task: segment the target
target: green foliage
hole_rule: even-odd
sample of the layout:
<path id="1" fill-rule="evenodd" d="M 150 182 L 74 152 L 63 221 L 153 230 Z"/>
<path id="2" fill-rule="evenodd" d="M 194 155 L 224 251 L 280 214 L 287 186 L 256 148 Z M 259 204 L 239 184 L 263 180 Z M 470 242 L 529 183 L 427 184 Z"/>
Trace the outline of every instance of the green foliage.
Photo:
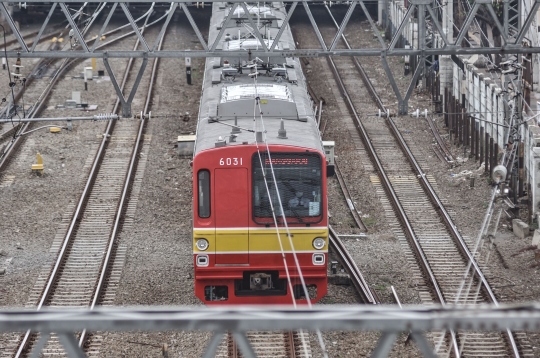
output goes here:
<path id="1" fill-rule="evenodd" d="M 366 218 L 362 218 L 362 221 L 366 227 L 368 227 L 372 226 L 376 223 L 376 219 L 372 217 L 364 217 Z"/>

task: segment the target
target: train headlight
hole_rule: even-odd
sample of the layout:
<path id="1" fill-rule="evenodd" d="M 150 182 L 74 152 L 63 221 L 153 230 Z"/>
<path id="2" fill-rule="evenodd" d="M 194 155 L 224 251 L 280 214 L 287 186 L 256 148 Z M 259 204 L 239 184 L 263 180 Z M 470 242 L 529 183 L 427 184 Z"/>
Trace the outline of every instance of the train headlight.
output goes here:
<path id="1" fill-rule="evenodd" d="M 325 240 L 322 238 L 315 238 L 313 241 L 313 247 L 318 250 L 320 250 L 324 248 L 325 246 Z"/>
<path id="2" fill-rule="evenodd" d="M 199 250 L 203 251 L 207 250 L 209 246 L 209 242 L 205 239 L 198 239 L 196 242 L 196 246 Z"/>

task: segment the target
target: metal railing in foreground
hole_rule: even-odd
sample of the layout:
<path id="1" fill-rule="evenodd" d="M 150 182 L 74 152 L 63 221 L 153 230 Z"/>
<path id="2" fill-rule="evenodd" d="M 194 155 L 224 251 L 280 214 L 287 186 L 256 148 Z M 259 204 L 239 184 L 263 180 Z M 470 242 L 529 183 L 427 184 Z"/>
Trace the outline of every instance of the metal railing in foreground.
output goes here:
<path id="1" fill-rule="evenodd" d="M 20 310 L 0 310 L 0 332 L 32 331 L 41 333 L 40 338 L 34 348 L 34 357 L 40 352 L 51 333 L 57 334 L 69 355 L 75 357 L 84 357 L 84 353 L 79 346 L 74 332 L 91 331 L 213 331 L 214 335 L 206 350 L 205 357 L 212 357 L 225 332 L 232 332 L 237 340 L 244 340 L 244 344 L 250 345 L 244 333 L 251 330 L 271 331 L 276 330 L 373 331 L 381 331 L 381 336 L 371 357 L 387 357 L 399 333 L 409 331 L 425 357 L 435 357 L 433 350 L 425 335 L 426 331 L 456 330 L 479 331 L 500 331 L 511 330 L 540 331 L 540 303 L 533 303 L 525 305 L 508 305 L 496 307 L 492 305 L 448 307 L 436 307 L 412 306 L 401 308 L 397 306 L 316 306 L 312 309 L 304 308 L 295 309 L 287 306 L 222 307 L 218 308 L 194 307 L 147 307 L 125 308 L 98 308 L 94 310 L 69 309 L 36 311 Z M 244 356 L 249 357 L 254 356 L 246 352 Z"/>

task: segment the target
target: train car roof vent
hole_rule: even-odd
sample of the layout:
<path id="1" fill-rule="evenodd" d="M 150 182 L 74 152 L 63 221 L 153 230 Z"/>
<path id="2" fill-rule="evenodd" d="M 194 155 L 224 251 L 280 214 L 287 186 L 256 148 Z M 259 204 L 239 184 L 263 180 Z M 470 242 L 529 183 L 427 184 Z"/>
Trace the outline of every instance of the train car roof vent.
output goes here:
<path id="1" fill-rule="evenodd" d="M 261 131 L 257 131 L 256 134 L 256 142 L 258 143 L 262 143 L 263 141 L 263 133 Z"/>
<path id="2" fill-rule="evenodd" d="M 285 120 L 281 119 L 280 128 L 278 131 L 278 139 L 287 139 L 287 133 L 284 127 L 284 121 Z"/>
<path id="3" fill-rule="evenodd" d="M 215 147 L 222 147 L 226 146 L 226 140 L 221 136 L 219 136 L 217 141 L 215 143 Z"/>

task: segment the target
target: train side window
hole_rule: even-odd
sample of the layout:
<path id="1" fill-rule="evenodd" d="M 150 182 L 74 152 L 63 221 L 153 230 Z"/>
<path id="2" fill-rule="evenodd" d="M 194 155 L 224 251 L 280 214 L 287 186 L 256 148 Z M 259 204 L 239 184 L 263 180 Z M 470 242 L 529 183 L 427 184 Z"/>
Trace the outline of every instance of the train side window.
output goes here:
<path id="1" fill-rule="evenodd" d="M 198 173 L 198 216 L 201 218 L 206 218 L 210 217 L 210 174 L 208 170 L 200 170 Z"/>

